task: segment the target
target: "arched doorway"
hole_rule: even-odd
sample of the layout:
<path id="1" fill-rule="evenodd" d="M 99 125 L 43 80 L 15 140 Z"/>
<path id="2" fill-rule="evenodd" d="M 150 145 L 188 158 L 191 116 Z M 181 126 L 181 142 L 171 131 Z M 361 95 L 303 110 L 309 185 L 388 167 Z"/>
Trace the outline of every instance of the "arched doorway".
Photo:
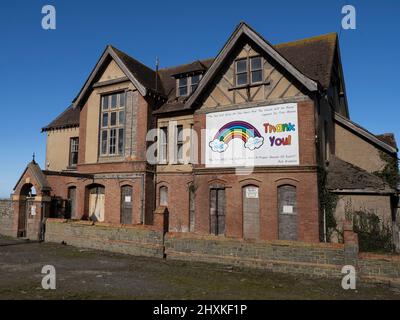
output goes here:
<path id="1" fill-rule="evenodd" d="M 242 191 L 243 195 L 243 235 L 244 239 L 259 239 L 260 235 L 260 215 L 259 192 L 259 187 L 250 185 L 243 187 Z"/>
<path id="2" fill-rule="evenodd" d="M 88 215 L 90 220 L 97 222 L 103 222 L 105 218 L 104 215 L 105 209 L 104 211 L 105 205 L 105 187 L 101 185 L 92 185 L 88 187 L 88 192 L 89 196 L 88 203 L 89 214 Z"/>
<path id="3" fill-rule="evenodd" d="M 17 237 L 27 237 L 27 226 L 28 216 L 32 213 L 36 214 L 36 209 L 34 212 L 35 207 L 34 206 L 34 202 L 36 195 L 36 191 L 34 187 L 31 183 L 27 183 L 22 186 L 19 196 L 19 207 L 18 224 Z"/>
<path id="4" fill-rule="evenodd" d="M 297 198 L 297 194 L 296 187 L 291 185 L 284 185 L 278 187 L 278 208 L 279 240 L 297 240 L 298 236 Z"/>
<path id="5" fill-rule="evenodd" d="M 126 185 L 121 187 L 121 204 L 120 206 L 121 210 L 120 215 L 120 220 L 121 224 L 132 224 L 133 222 L 133 215 L 132 210 L 133 198 L 132 200 L 133 194 L 133 190 L 132 186 L 128 185 Z"/>

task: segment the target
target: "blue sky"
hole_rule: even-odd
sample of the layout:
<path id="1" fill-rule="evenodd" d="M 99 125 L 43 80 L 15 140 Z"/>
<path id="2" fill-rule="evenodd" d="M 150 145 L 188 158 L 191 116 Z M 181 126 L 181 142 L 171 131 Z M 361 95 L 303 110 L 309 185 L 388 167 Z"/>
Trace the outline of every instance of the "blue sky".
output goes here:
<path id="1" fill-rule="evenodd" d="M 216 55 L 241 19 L 247 22 L 273 44 L 331 32 L 339 32 L 342 18 L 341 9 L 345 4 L 352 4 L 357 10 L 357 30 L 342 30 L 340 40 L 351 118 L 374 133 L 394 132 L 400 140 L 400 108 L 398 99 L 400 62 L 400 0 L 362 1 L 319 0 L 241 1 L 125 1 L 121 0 L 105 1 L 57 1 L 15 0 L 1 1 L 0 8 L 0 84 L 2 119 L 0 130 L 1 138 L 0 177 L 0 197 L 8 197 L 17 180 L 35 151 L 38 163 L 43 167 L 45 154 L 45 135 L 39 131 L 68 106 L 79 90 L 107 44 L 112 44 L 151 67 L 155 65 L 155 57 L 159 55 L 161 67 L 171 66 Z M 57 30 L 46 31 L 41 28 L 42 7 L 47 4 L 54 5 L 57 11 Z"/>

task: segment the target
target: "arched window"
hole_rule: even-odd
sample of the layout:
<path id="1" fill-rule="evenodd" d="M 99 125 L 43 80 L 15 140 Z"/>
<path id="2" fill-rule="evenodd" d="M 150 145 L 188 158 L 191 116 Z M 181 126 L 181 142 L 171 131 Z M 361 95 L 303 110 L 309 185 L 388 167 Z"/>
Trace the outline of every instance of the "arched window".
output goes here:
<path id="1" fill-rule="evenodd" d="M 210 190 L 210 233 L 214 235 L 225 235 L 225 212 L 226 208 L 225 193 L 225 187 L 212 187 Z"/>
<path id="2" fill-rule="evenodd" d="M 190 232 L 194 232 L 195 228 L 195 188 L 193 184 L 189 186 L 189 230 Z"/>
<path id="3" fill-rule="evenodd" d="M 165 186 L 163 186 L 159 188 L 159 205 L 162 206 L 168 206 L 168 188 Z"/>
<path id="4" fill-rule="evenodd" d="M 278 187 L 278 212 L 279 234 L 279 240 L 297 240 L 298 236 L 297 198 L 296 187 L 291 185 L 284 185 Z"/>

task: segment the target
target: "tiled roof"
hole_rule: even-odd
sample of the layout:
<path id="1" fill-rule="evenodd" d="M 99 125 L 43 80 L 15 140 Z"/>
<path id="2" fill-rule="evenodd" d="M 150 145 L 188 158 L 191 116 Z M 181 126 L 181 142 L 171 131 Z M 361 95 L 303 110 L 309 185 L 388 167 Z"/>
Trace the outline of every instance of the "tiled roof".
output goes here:
<path id="1" fill-rule="evenodd" d="M 78 108 L 73 108 L 73 106 L 69 106 L 65 111 L 61 113 L 58 117 L 49 124 L 46 127 L 42 128 L 42 132 L 52 130 L 59 129 L 63 129 L 73 127 L 78 127 L 79 125 L 80 111 Z"/>
<path id="2" fill-rule="evenodd" d="M 385 134 L 377 135 L 376 136 L 377 138 L 383 142 L 397 149 L 397 145 L 395 137 L 396 136 L 392 133 L 383 133 Z"/>
<path id="3" fill-rule="evenodd" d="M 337 36 L 334 32 L 326 35 L 314 37 L 302 40 L 275 45 L 274 48 L 296 68 L 306 76 L 318 82 L 326 89 L 329 85 L 330 77 L 334 55 L 336 47 Z M 207 71 L 213 63 L 214 58 L 203 60 L 197 60 L 193 62 L 179 66 L 161 69 L 159 71 L 156 84 L 156 72 L 118 49 L 111 47 L 128 69 L 142 85 L 149 89 L 167 97 L 167 101 L 159 108 L 155 112 L 155 114 L 184 111 L 185 107 L 185 101 L 190 97 L 180 98 L 176 98 L 176 81 L 174 76 L 181 74 L 199 71 Z M 75 109 L 70 107 L 51 123 L 43 129 L 43 131 L 79 125 L 79 108 Z"/>
<path id="4" fill-rule="evenodd" d="M 358 167 L 340 159 L 334 156 L 333 155 L 329 161 L 327 180 L 327 187 L 329 190 L 342 191 L 356 190 L 366 192 L 396 193 L 386 182 L 384 182 L 381 178 Z"/>

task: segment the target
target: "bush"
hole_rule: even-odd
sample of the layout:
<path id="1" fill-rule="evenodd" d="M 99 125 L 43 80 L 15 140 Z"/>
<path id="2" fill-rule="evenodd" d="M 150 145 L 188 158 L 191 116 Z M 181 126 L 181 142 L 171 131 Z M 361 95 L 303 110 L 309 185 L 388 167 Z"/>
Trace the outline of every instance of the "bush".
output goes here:
<path id="1" fill-rule="evenodd" d="M 390 225 L 383 222 L 374 212 L 370 212 L 357 211 L 353 213 L 353 224 L 354 232 L 358 233 L 359 245 L 359 250 L 362 252 L 385 252 L 385 253 L 394 251 L 394 247 L 392 239 L 392 229 Z"/>

